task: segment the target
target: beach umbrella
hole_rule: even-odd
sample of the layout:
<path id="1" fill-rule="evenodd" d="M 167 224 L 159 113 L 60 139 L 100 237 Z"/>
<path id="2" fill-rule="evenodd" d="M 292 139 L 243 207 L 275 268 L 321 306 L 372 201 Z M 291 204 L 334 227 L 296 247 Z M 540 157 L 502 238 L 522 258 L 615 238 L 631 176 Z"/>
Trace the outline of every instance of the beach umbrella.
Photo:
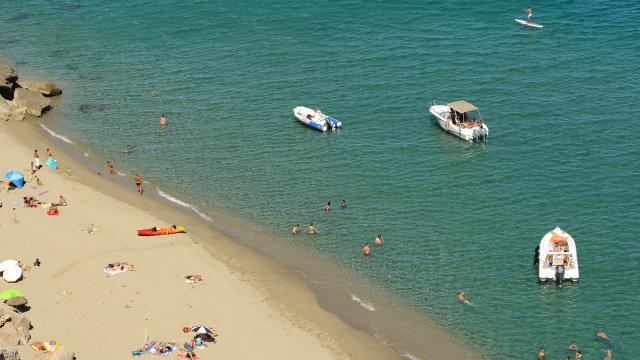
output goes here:
<path id="1" fill-rule="evenodd" d="M 0 293 L 0 299 L 4 301 L 8 300 L 15 297 L 24 297 L 24 293 L 18 290 L 14 289 L 10 289 Z"/>
<path id="2" fill-rule="evenodd" d="M 14 267 L 6 270 L 2 272 L 2 278 L 8 282 L 14 282 L 18 280 L 22 277 L 22 269 L 18 266 Z"/>
<path id="3" fill-rule="evenodd" d="M 22 188 L 24 185 L 24 175 L 21 173 L 17 171 L 14 170 L 9 172 L 5 175 L 5 178 L 12 182 L 13 184 L 19 188 Z"/>
<path id="4" fill-rule="evenodd" d="M 51 156 L 49 156 L 45 164 L 48 167 L 52 169 L 57 169 L 58 167 L 57 161 Z"/>
<path id="5" fill-rule="evenodd" d="M 211 328 L 206 326 L 200 325 L 196 326 L 191 327 L 191 331 L 199 334 L 213 334 L 214 332 L 215 331 Z"/>
<path id="6" fill-rule="evenodd" d="M 10 306 L 16 307 L 26 305 L 28 302 L 29 301 L 25 298 L 21 296 L 17 296 L 19 297 L 13 297 L 6 301 L 5 303 Z"/>
<path id="7" fill-rule="evenodd" d="M 11 259 L 7 260 L 5 260 L 1 262 L 0 263 L 0 272 L 2 272 L 6 270 L 14 267 L 19 266 L 19 262 L 15 260 Z"/>

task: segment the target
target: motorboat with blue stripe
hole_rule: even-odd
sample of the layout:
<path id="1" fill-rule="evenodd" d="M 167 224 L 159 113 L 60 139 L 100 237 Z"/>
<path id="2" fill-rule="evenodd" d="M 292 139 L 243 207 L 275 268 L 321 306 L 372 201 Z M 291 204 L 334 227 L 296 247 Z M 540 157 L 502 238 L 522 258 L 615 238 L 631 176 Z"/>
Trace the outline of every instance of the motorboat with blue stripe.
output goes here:
<path id="1" fill-rule="evenodd" d="M 304 124 L 323 132 L 325 132 L 330 129 L 333 130 L 342 127 L 342 123 L 336 119 L 323 113 L 318 109 L 314 110 L 303 106 L 298 106 L 293 109 L 294 116 L 297 120 Z"/>

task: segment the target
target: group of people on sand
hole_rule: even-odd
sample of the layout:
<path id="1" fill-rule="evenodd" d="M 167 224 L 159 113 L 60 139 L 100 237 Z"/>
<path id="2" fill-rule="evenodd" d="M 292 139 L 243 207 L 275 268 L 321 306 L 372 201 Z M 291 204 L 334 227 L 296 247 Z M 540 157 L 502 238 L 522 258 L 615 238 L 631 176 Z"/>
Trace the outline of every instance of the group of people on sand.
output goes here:
<path id="1" fill-rule="evenodd" d="M 576 342 L 572 341 L 568 347 L 569 354 L 566 359 L 569 360 L 583 360 L 583 354 L 581 350 L 579 350 Z M 594 335 L 596 340 L 600 341 L 609 342 L 610 340 L 609 336 L 605 332 L 601 330 L 596 330 Z M 544 347 L 540 347 L 537 354 L 537 360 L 545 360 L 545 351 Z M 612 353 L 611 349 L 604 349 L 603 352 L 605 353 L 604 360 L 612 360 Z"/>
<path id="2" fill-rule="evenodd" d="M 372 249 L 367 241 L 362 248 L 363 255 L 368 258 L 372 255 Z M 318 230 L 317 226 L 312 222 L 307 226 L 306 232 L 309 234 L 317 234 Z M 374 239 L 374 244 L 377 246 L 382 246 L 384 242 L 382 235 L 379 232 Z M 301 232 L 301 227 L 299 223 L 293 225 L 292 230 L 291 230 L 293 234 L 297 234 Z M 331 212 L 333 207 L 330 200 L 323 207 L 324 212 Z M 344 198 L 340 202 L 340 208 L 345 209 L 347 208 L 347 202 Z"/>

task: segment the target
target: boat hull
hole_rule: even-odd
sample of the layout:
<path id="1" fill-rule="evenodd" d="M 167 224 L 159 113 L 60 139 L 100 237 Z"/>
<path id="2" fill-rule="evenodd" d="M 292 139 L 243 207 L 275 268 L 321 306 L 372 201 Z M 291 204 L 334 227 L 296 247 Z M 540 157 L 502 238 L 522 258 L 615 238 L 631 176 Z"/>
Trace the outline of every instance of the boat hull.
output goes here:
<path id="1" fill-rule="evenodd" d="M 483 140 L 487 140 L 489 133 L 489 129 L 487 125 L 483 123 L 481 128 L 477 126 L 466 128 L 459 127 L 446 117 L 450 110 L 449 106 L 443 105 L 434 105 L 429 108 L 429 112 L 434 116 L 437 121 L 439 126 L 445 131 L 450 133 L 466 141 Z"/>
<path id="2" fill-rule="evenodd" d="M 317 114 L 315 110 L 303 106 L 299 106 L 293 109 L 294 117 L 300 122 L 306 125 L 322 132 L 325 132 L 330 129 L 340 128 L 342 125 L 342 123 L 333 117 L 322 114 L 323 116 L 319 117 L 315 114 Z"/>

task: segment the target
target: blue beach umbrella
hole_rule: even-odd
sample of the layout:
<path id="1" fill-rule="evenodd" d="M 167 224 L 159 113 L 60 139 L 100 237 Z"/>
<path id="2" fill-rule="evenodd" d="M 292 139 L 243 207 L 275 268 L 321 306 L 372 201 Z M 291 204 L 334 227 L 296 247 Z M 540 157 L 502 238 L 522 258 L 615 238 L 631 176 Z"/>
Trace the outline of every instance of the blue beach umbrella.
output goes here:
<path id="1" fill-rule="evenodd" d="M 24 178 L 23 174 L 19 172 L 14 170 L 9 172 L 5 175 L 5 178 L 12 182 L 13 184 L 19 188 L 22 188 L 24 185 Z"/>
<path id="2" fill-rule="evenodd" d="M 45 164 L 48 167 L 52 169 L 57 169 L 58 167 L 57 161 L 51 156 L 49 156 Z"/>

